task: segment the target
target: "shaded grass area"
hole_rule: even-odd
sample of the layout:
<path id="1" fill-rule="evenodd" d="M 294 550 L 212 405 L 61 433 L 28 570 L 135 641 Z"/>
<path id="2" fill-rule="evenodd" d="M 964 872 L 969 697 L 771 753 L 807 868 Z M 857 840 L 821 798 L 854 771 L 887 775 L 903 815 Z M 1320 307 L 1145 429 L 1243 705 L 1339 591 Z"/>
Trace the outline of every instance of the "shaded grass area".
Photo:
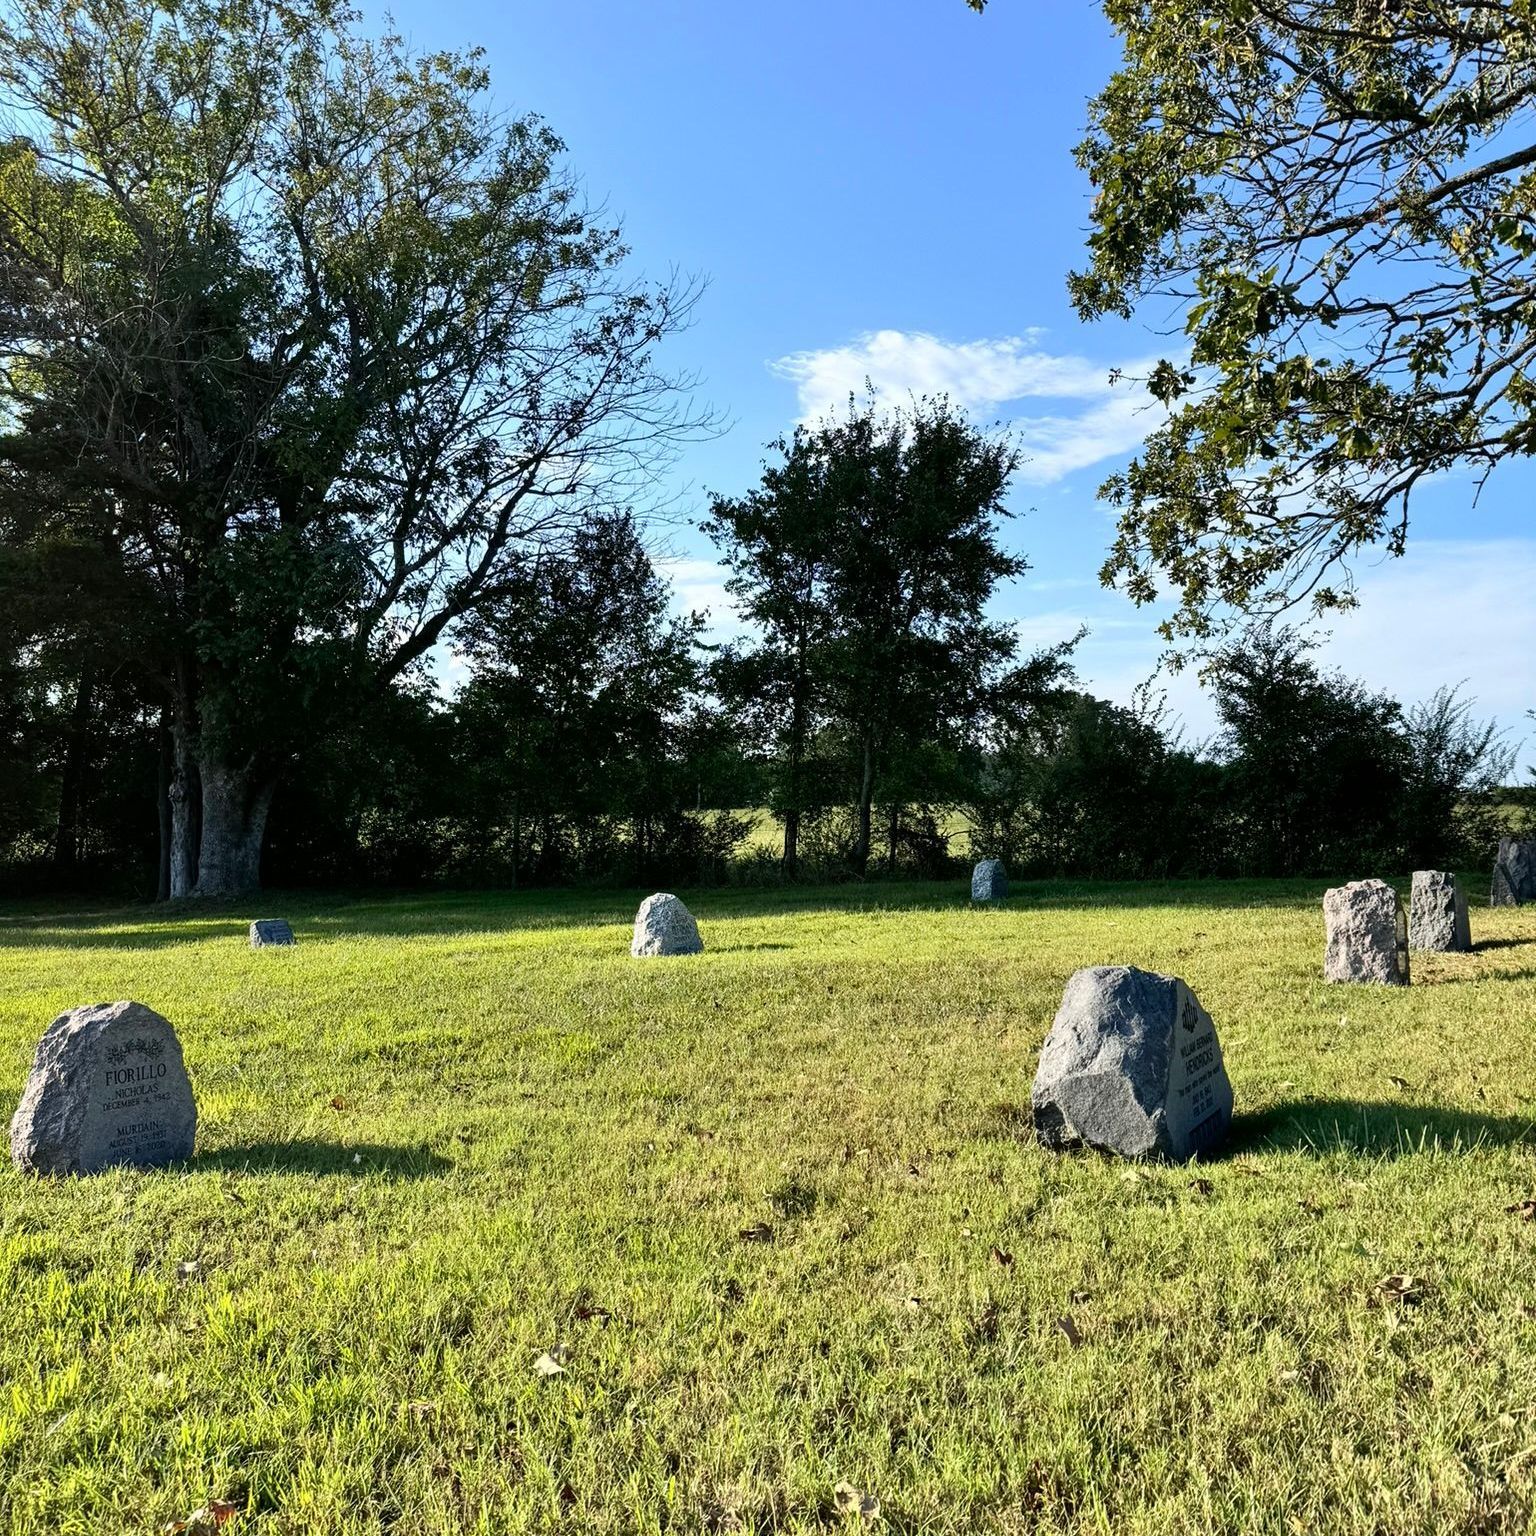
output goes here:
<path id="1" fill-rule="evenodd" d="M 0 1109 L 9 1114 L 48 1019 L 79 1002 L 134 996 L 177 1023 L 200 1105 L 199 1153 L 186 1169 L 53 1184 L 0 1173 L 0 1526 L 13 1533 L 152 1531 L 216 1495 L 239 1503 L 238 1530 L 266 1533 L 813 1531 L 851 1528 L 834 1495 L 844 1481 L 880 1500 L 880 1528 L 902 1532 L 1495 1532 L 1531 1530 L 1536 1476 L 1536 1226 L 1506 1208 L 1536 1196 L 1536 911 L 1474 911 L 1475 955 L 1419 958 L 1408 992 L 1321 985 L 1320 884 L 1026 885 L 1005 909 L 971 911 L 958 884 L 691 894 L 709 951 L 679 962 L 628 959 L 631 893 L 267 899 L 250 911 L 0 911 Z M 1218 1022 L 1241 1113 L 1225 1156 L 1193 1170 L 1046 1156 L 1029 1139 L 1028 1088 L 1039 1046 L 1070 971 L 1114 961 L 1182 974 Z M 292 918 L 299 948 L 250 952 L 244 928 L 258 914 Z"/>

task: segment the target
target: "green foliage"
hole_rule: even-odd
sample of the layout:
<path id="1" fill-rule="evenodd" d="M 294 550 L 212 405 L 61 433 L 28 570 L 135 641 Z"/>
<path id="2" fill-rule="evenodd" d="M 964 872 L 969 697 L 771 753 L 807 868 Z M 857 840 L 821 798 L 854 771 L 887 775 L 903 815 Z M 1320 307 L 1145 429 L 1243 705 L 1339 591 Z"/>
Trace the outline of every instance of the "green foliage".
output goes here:
<path id="1" fill-rule="evenodd" d="M 5 533 L 22 550 L 70 541 L 99 550 L 147 615 L 142 685 L 166 710 L 188 805 L 198 776 L 236 787 L 250 808 L 263 804 L 307 737 L 364 706 L 364 696 L 410 672 L 466 618 L 514 584 L 527 557 L 565 546 L 591 511 L 632 500 L 685 424 L 651 353 L 689 307 L 689 289 L 634 282 L 620 233 L 584 207 L 554 135 L 535 118 L 508 121 L 490 109 L 479 55 L 415 55 L 397 35 L 367 36 L 352 9 L 320 0 L 275 8 L 248 0 L 11 0 L 0 13 L 0 245 L 0 314 L 0 474 L 28 487 L 36 511 Z M 260 841 L 260 816 L 215 830 L 204 805 L 203 836 Z M 46 596 L 53 621 L 80 624 L 61 585 Z"/>
<path id="2" fill-rule="evenodd" d="M 1170 585 L 1182 601 L 1164 632 L 1175 641 L 1210 637 L 1226 610 L 1265 611 L 1309 599 L 1320 609 L 1350 604 L 1347 557 L 1382 540 L 1393 554 L 1405 548 L 1414 492 L 1426 476 L 1460 465 L 1481 476 L 1536 447 L 1536 393 L 1529 366 L 1536 339 L 1536 151 L 1526 127 L 1536 94 L 1536 26 L 1529 3 L 1467 6 L 1449 1 L 1312 0 L 1280 7 L 1240 0 L 1106 0 L 1104 11 L 1123 39 L 1123 64 L 1095 101 L 1079 160 L 1096 189 L 1089 265 L 1070 280 L 1082 316 L 1127 315 L 1153 296 L 1183 305 L 1188 343 L 1147 381 L 1170 414 L 1129 468 L 1103 487 L 1121 522 L 1103 577 L 1147 603 Z"/>
<path id="3" fill-rule="evenodd" d="M 727 652 L 716 678 L 782 772 L 775 785 L 775 806 L 791 821 L 818 807 L 826 784 L 857 811 L 847 856 L 860 872 L 870 860 L 873 804 L 899 793 L 892 772 L 905 772 L 907 795 L 942 772 L 943 755 L 962 749 L 981 726 L 1017 648 L 1011 627 L 986 619 L 984 609 L 997 586 L 1028 568 L 996 542 L 1004 497 L 1018 455 L 1011 445 L 978 432 L 942 401 L 923 400 L 906 412 L 884 417 L 872 403 L 773 444 L 779 460 L 765 464 L 761 487 L 738 499 L 715 497 L 705 528 L 733 572 L 728 587 L 760 637 Z M 792 830 L 785 851 L 791 871 L 796 857 Z"/>

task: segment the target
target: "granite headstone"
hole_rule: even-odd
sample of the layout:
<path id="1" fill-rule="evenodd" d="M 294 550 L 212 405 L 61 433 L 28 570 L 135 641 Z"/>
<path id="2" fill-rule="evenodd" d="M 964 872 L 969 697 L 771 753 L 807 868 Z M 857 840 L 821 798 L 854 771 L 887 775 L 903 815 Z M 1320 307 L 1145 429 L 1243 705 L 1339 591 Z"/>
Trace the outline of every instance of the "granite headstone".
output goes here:
<path id="1" fill-rule="evenodd" d="M 1492 881 L 1491 906 L 1519 906 L 1536 902 L 1536 842 L 1501 838 Z"/>
<path id="2" fill-rule="evenodd" d="M 286 920 L 274 919 L 252 921 L 249 932 L 250 944 L 252 948 L 294 946 L 296 942 L 291 926 Z"/>
<path id="3" fill-rule="evenodd" d="M 635 920 L 631 950 L 632 957 L 644 957 L 690 955 L 702 952 L 704 947 L 695 919 L 681 900 L 670 893 L 656 893 L 642 903 Z"/>
<path id="4" fill-rule="evenodd" d="M 169 1021 L 139 1003 L 124 1001 L 80 1007 L 55 1019 L 43 1036 L 11 1126 L 11 1152 L 16 1165 L 38 1174 L 88 1174 L 116 1165 L 159 1167 L 189 1158 L 195 1139 L 196 1111 L 177 1036 Z"/>
<path id="5" fill-rule="evenodd" d="M 1129 1158 L 1160 1158 L 1179 1162 L 1213 1149 L 1227 1136 L 1234 1099 L 1214 1024 L 1183 980 L 1130 967 L 1098 967 L 1077 971 L 1067 984 L 1060 1007 L 1043 1046 L 1032 1090 L 1033 1123 L 1040 1142 L 1054 1150 L 1086 1146 Z"/>
<path id="6" fill-rule="evenodd" d="M 977 863 L 973 871 L 971 887 L 971 901 L 980 903 L 1004 900 L 1009 896 L 1009 882 L 1006 868 L 1001 860 L 987 859 Z"/>
<path id="7" fill-rule="evenodd" d="M 1410 909 L 1409 946 L 1414 950 L 1437 952 L 1468 952 L 1472 947 L 1467 901 L 1453 874 L 1439 871 L 1417 871 L 1413 874 Z"/>
<path id="8" fill-rule="evenodd" d="M 1389 985 L 1409 985 L 1408 919 L 1394 888 L 1382 880 L 1368 879 L 1326 891 L 1324 901 L 1326 936 L 1324 980 L 1331 983 L 1369 983 Z"/>

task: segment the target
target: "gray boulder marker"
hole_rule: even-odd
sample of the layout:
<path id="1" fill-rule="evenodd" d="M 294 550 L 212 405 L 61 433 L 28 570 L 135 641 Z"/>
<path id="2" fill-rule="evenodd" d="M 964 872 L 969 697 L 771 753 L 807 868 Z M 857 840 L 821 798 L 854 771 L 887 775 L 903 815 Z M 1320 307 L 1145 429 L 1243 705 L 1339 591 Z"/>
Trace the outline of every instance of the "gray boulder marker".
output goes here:
<path id="1" fill-rule="evenodd" d="M 117 1165 L 159 1167 L 182 1161 L 193 1154 L 197 1113 L 175 1030 L 167 1020 L 140 1003 L 124 1001 L 80 1007 L 55 1019 L 43 1035 L 18 1108 L 10 1126 L 13 1161 L 26 1171 L 54 1175 L 88 1174 Z"/>
<path id="2" fill-rule="evenodd" d="M 1085 1146 L 1125 1157 L 1183 1161 L 1218 1147 L 1230 1127 L 1234 1099 L 1214 1024 L 1183 980 L 1129 967 L 1095 967 L 1073 974 L 1043 1047 L 1031 1094 L 1036 1137 L 1055 1151 Z"/>
<path id="3" fill-rule="evenodd" d="M 1368 879 L 1326 891 L 1324 898 L 1326 937 L 1324 980 L 1330 983 L 1409 985 L 1408 920 L 1394 888 L 1382 880 Z"/>
<path id="4" fill-rule="evenodd" d="M 1472 947 L 1468 910 L 1465 896 L 1452 874 L 1438 871 L 1416 871 L 1413 876 L 1410 908 L 1409 949 L 1433 952 L 1468 952 Z"/>
<path id="5" fill-rule="evenodd" d="M 252 921 L 249 932 L 249 939 L 251 948 L 295 946 L 296 942 L 291 926 L 286 920 L 271 919 Z"/>
<path id="6" fill-rule="evenodd" d="M 1009 882 L 1006 868 L 1001 860 L 989 859 L 976 863 L 973 873 L 971 887 L 971 901 L 980 903 L 1004 900 L 1009 896 Z"/>
<path id="7" fill-rule="evenodd" d="M 1536 842 L 1501 838 L 1492 881 L 1491 906 L 1519 906 L 1536 902 Z"/>
<path id="8" fill-rule="evenodd" d="M 650 957 L 700 954 L 704 947 L 695 919 L 678 897 L 668 893 L 657 893 L 647 898 L 642 904 L 635 919 L 631 953 L 635 957 Z"/>

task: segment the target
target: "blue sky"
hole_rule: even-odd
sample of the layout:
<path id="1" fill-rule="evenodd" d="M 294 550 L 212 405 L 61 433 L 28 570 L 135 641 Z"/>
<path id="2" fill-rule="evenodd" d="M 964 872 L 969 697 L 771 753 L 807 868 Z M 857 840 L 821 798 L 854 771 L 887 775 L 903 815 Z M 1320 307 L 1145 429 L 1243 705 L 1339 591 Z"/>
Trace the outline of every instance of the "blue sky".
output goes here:
<path id="1" fill-rule="evenodd" d="M 1151 424 L 1129 389 L 1110 389 L 1108 373 L 1166 351 L 1170 314 L 1150 311 L 1134 324 L 1079 325 L 1066 299 L 1065 273 L 1080 262 L 1090 194 L 1071 157 L 1089 97 L 1115 67 L 1116 43 L 1097 6 L 1082 0 L 996 0 L 980 18 L 958 0 L 535 0 L 448 4 L 411 0 L 391 14 L 418 49 L 483 46 L 501 105 L 540 112 L 569 145 L 571 163 L 593 195 L 623 221 L 638 267 L 662 276 L 675 267 L 709 281 L 693 330 L 669 347 L 674 366 L 700 374 L 703 393 L 733 424 L 721 439 L 689 449 L 676 471 L 679 510 L 696 523 L 708 491 L 741 492 L 754 482 L 766 441 L 871 379 L 894 399 L 943 388 L 984 422 L 1012 421 L 1031 455 L 1016 487 L 1008 536 L 1035 567 L 998 605 L 1031 644 L 1092 628 L 1078 658 L 1085 683 L 1122 701 L 1157 664 L 1156 616 L 1100 589 L 1095 578 L 1113 527 L 1093 492 Z M 1482 489 L 1453 476 L 1429 488 L 1406 559 L 1358 565 L 1362 611 L 1333 620 L 1326 658 L 1409 701 L 1461 679 L 1518 736 L 1536 732 L 1521 716 L 1536 700 L 1536 541 L 1529 510 L 1536 477 L 1520 469 Z M 682 601 L 729 622 L 708 547 L 684 525 L 671 536 L 669 566 Z M 1211 729 L 1210 709 L 1192 676 L 1169 681 L 1170 701 L 1196 740 Z"/>

